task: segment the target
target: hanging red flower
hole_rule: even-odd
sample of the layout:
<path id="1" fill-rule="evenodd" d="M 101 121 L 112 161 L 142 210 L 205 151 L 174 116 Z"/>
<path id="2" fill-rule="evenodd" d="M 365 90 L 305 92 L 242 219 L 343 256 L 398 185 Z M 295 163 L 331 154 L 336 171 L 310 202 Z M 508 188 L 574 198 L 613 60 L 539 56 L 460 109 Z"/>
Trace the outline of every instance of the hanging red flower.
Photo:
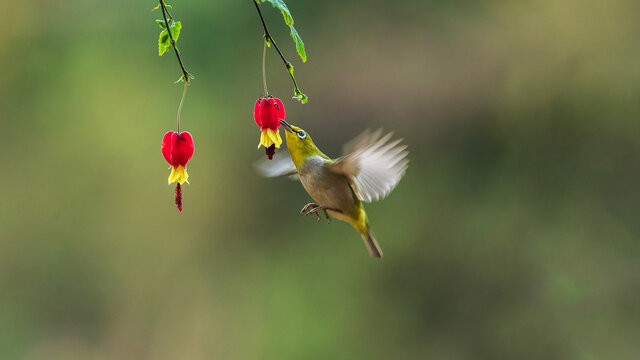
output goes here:
<path id="1" fill-rule="evenodd" d="M 188 181 L 188 174 L 186 168 L 187 163 L 193 155 L 194 151 L 194 145 L 192 137 L 189 132 L 179 132 L 169 131 L 164 136 L 162 142 L 162 153 L 167 162 L 173 167 L 168 179 L 169 184 L 177 181 L 175 200 L 176 205 L 179 211 L 182 211 L 182 194 L 181 185 Z"/>
<path id="2" fill-rule="evenodd" d="M 280 126 L 280 119 L 285 119 L 285 110 L 283 104 L 280 99 L 269 97 L 257 99 L 254 110 L 254 119 L 257 125 L 260 126 L 262 132 L 258 148 L 262 146 L 266 147 L 265 152 L 269 159 L 272 159 L 275 152 L 275 148 L 280 148 L 282 141 L 278 130 Z"/>

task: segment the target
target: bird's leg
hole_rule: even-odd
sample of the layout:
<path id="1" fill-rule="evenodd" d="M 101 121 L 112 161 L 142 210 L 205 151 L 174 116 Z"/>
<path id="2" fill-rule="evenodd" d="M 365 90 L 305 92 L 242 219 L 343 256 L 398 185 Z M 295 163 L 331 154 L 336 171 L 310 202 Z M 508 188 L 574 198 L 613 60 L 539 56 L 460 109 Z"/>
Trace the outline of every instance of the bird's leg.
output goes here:
<path id="1" fill-rule="evenodd" d="M 308 204 L 304 206 L 300 212 L 301 217 L 302 216 L 306 216 L 310 214 L 311 214 L 311 210 L 312 210 L 319 207 L 319 205 L 314 203 L 308 203 Z M 317 217 L 317 221 L 320 221 L 321 219 L 320 215 L 316 212 L 314 212 Z"/>
<path id="2" fill-rule="evenodd" d="M 340 213 L 342 213 L 342 211 L 338 209 L 326 206 L 317 206 L 312 209 L 308 211 L 306 215 L 308 215 L 312 213 L 315 213 L 318 217 L 318 222 L 320 219 L 320 215 L 317 213 L 321 210 L 323 210 L 326 217 L 329 225 L 331 221 L 331 218 L 328 213 L 327 211 L 330 210 Z"/>
<path id="3" fill-rule="evenodd" d="M 328 213 L 327 210 L 328 209 L 323 209 L 324 211 L 324 213 L 327 219 L 327 224 L 330 224 L 332 219 L 331 218 Z"/>

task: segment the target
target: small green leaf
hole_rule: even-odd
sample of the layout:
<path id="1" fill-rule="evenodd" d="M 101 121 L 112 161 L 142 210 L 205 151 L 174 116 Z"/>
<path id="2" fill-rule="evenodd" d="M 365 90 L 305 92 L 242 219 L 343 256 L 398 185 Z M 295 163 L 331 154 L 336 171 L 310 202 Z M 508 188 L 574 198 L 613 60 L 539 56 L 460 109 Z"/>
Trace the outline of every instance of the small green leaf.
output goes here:
<path id="1" fill-rule="evenodd" d="M 303 41 L 293 26 L 294 21 L 290 12 L 283 0 L 261 0 L 263 3 L 267 2 L 271 3 L 273 7 L 279 9 L 283 16 L 286 25 L 290 27 L 291 32 L 291 36 L 294 41 L 296 45 L 296 49 L 303 62 L 306 62 L 307 57 L 306 54 Z M 258 2 L 258 0 L 255 1 Z"/>
<path id="2" fill-rule="evenodd" d="M 163 29 L 166 29 L 166 25 L 164 20 L 160 19 L 157 19 L 155 20 L 158 25 Z"/>
<path id="3" fill-rule="evenodd" d="M 294 96 L 293 98 L 298 100 L 299 101 L 303 104 L 306 104 L 308 101 L 308 97 L 299 90 L 297 88 L 294 92 Z"/>
<path id="4" fill-rule="evenodd" d="M 293 25 L 294 21 L 288 8 L 284 2 L 285 1 L 279 0 L 261 0 L 263 3 L 267 1 L 271 3 L 274 8 L 276 8 L 280 10 L 284 18 L 286 25 L 291 26 Z"/>
<path id="5" fill-rule="evenodd" d="M 184 74 L 174 83 L 184 82 L 186 81 L 188 83 L 190 79 L 194 79 L 194 76 L 190 74 L 188 74 L 188 79 L 186 78 Z"/>
<path id="6" fill-rule="evenodd" d="M 158 42 L 159 48 L 159 55 L 162 56 L 171 47 L 171 43 L 170 38 L 166 29 L 165 29 L 160 33 Z M 180 34 L 181 28 L 181 22 L 171 22 L 170 27 L 171 33 L 175 42 L 177 43 Z"/>
<path id="7" fill-rule="evenodd" d="M 156 10 L 160 8 L 160 4 L 156 5 L 151 11 L 152 11 Z M 165 3 L 165 7 L 170 8 L 171 8 L 171 5 L 169 5 Z"/>
<path id="8" fill-rule="evenodd" d="M 172 22 L 170 25 L 172 35 L 175 42 L 177 43 L 180 34 L 181 28 L 181 22 L 179 21 L 174 23 Z"/>
<path id="9" fill-rule="evenodd" d="M 291 36 L 293 39 L 296 45 L 296 49 L 303 62 L 306 62 L 307 58 L 304 46 L 304 44 L 298 33 L 292 25 L 290 28 L 291 32 Z"/>
<path id="10" fill-rule="evenodd" d="M 159 56 L 162 56 L 170 47 L 171 46 L 168 34 L 166 29 L 160 33 L 160 34 L 158 42 L 158 46 Z"/>

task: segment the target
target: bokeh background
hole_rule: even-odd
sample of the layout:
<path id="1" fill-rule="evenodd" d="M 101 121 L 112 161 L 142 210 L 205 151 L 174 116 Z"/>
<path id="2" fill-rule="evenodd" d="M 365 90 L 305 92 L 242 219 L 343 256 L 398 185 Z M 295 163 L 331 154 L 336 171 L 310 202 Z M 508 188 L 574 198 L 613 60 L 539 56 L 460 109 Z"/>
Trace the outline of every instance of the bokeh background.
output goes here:
<path id="1" fill-rule="evenodd" d="M 0 110 L 2 166 L 0 183 L 0 359 L 637 359 L 640 355 L 640 161 L 640 2 L 619 0 L 447 1 L 287 1 L 310 58 L 301 64 L 279 12 L 267 4 L 262 8 L 274 36 L 296 68 L 297 79 L 310 100 L 305 106 L 291 100 L 291 82 L 275 52 L 267 53 L 269 91 L 285 101 L 288 121 L 306 128 L 326 154 L 339 156 L 342 144 L 369 127 L 393 130 L 409 144 L 411 164 L 401 184 L 386 200 L 366 206 L 385 256 L 381 262 L 369 257 L 357 233 L 343 222 L 318 223 L 297 213 L 310 200 L 299 184 L 285 179 L 262 179 L 252 169 L 264 150 L 255 150 L 260 134 L 252 119 L 253 104 L 261 94 L 262 29 L 250 0 L 173 1 L 172 14 L 184 23 L 179 45 L 187 68 L 195 75 L 183 108 L 183 129 L 192 132 L 196 145 L 182 214 L 173 205 L 173 187 L 166 184 L 169 171 L 159 149 L 163 133 L 173 129 L 182 86 L 173 82 L 181 75 L 173 53 L 157 57 L 158 12 L 152 13 L 154 1 L 1 1 L 3 24 L 0 36 Z"/>

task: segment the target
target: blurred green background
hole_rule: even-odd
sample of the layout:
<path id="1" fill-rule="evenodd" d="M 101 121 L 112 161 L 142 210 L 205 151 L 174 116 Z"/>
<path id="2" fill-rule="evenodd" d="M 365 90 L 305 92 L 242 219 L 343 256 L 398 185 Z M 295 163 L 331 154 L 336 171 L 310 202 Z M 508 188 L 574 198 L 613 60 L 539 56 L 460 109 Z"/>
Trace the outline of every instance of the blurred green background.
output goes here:
<path id="1" fill-rule="evenodd" d="M 196 76 L 186 96 L 181 125 L 193 134 L 196 146 L 181 215 L 173 204 L 173 186 L 167 186 L 168 167 L 159 150 L 163 133 L 173 129 L 182 86 L 173 82 L 181 75 L 173 53 L 158 58 L 154 1 L 2 1 L 3 24 L 0 36 L 0 112 L 3 162 L 0 189 L 0 359 L 637 359 L 640 355 L 640 187 L 640 2 L 618 0 L 448 1 L 287 1 L 310 58 L 301 64 L 279 12 L 266 4 L 262 8 L 273 35 L 296 68 L 296 78 L 310 100 L 305 106 L 291 100 L 291 82 L 275 52 L 267 53 L 268 90 L 285 101 L 288 121 L 306 128 L 326 154 L 339 156 L 341 145 L 367 128 L 393 129 L 410 146 L 410 166 L 404 179 L 388 199 L 367 206 L 372 225 L 386 256 L 381 262 L 370 258 L 357 233 L 343 222 L 328 224 L 297 215 L 309 198 L 299 184 L 285 179 L 261 179 L 251 165 L 265 154 L 256 148 L 260 134 L 252 118 L 253 104 L 261 94 L 262 30 L 251 1 L 173 1 L 173 15 L 184 23 L 179 44 L 187 68 Z"/>

